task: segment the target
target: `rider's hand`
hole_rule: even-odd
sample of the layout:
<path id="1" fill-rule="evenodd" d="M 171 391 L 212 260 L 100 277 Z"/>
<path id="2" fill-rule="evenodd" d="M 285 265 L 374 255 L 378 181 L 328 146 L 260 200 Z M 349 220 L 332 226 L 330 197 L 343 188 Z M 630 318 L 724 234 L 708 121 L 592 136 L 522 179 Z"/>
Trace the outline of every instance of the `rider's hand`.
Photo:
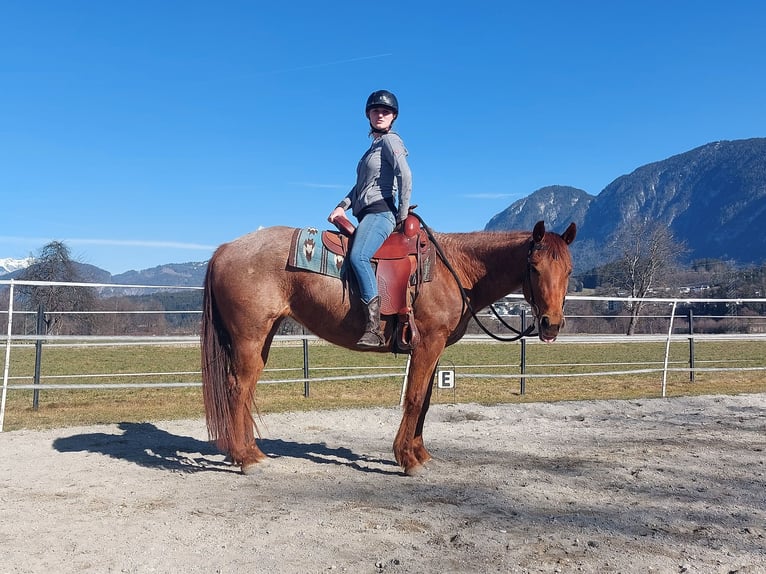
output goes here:
<path id="1" fill-rule="evenodd" d="M 340 207 L 336 207 L 330 214 L 328 217 L 328 221 L 333 224 L 334 219 L 341 216 L 345 216 L 345 211 L 344 209 Z"/>

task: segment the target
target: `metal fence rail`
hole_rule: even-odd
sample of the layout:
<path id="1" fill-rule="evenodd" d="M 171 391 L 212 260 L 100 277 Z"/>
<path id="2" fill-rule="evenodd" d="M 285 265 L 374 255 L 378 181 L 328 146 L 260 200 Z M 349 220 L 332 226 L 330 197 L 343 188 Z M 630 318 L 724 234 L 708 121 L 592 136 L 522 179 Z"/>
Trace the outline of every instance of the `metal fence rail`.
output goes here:
<path id="1" fill-rule="evenodd" d="M 2 432 L 8 391 L 77 390 L 110 390 L 152 388 L 184 388 L 201 386 L 201 371 L 113 373 L 45 375 L 45 385 L 39 384 L 39 372 L 34 383 L 12 381 L 29 381 L 30 377 L 9 377 L 9 369 L 12 349 L 44 344 L 49 348 L 152 345 L 163 346 L 174 345 L 199 346 L 199 335 L 168 336 L 164 335 L 27 335 L 13 334 L 13 313 L 28 314 L 32 312 L 14 310 L 14 285 L 50 286 L 75 286 L 162 290 L 201 289 L 197 287 L 151 286 L 80 283 L 65 283 L 11 280 L 0 282 L 9 286 L 8 308 L 0 312 L 7 315 L 7 333 L 0 335 L 0 343 L 5 345 L 5 359 L 3 371 L 2 401 L 0 405 L 0 432 Z M 665 343 L 664 356 L 653 362 L 599 363 L 580 363 L 588 372 L 566 373 L 529 373 L 528 369 L 542 366 L 553 367 L 557 365 L 528 365 L 523 357 L 520 364 L 481 365 L 482 372 L 461 372 L 461 376 L 479 379 L 521 379 L 522 387 L 525 379 L 622 376 L 662 373 L 662 396 L 666 396 L 667 375 L 674 372 L 699 373 L 705 372 L 764 371 L 766 367 L 756 366 L 703 367 L 686 363 L 685 367 L 674 366 L 669 357 L 670 345 L 674 342 L 719 341 L 766 341 L 766 333 L 740 334 L 681 334 L 673 332 L 678 304 L 706 303 L 727 304 L 735 306 L 750 303 L 766 304 L 766 299 L 741 299 L 647 298 L 643 302 L 660 303 L 669 307 L 668 328 L 664 334 L 638 334 L 630 336 L 599 334 L 561 334 L 556 344 L 617 344 L 654 342 Z M 320 340 L 311 335 L 283 335 L 275 337 L 275 345 L 302 344 L 304 349 L 303 377 L 284 379 L 262 379 L 260 384 L 303 383 L 307 394 L 309 382 L 341 381 L 358 379 L 361 375 L 308 376 L 308 343 L 316 344 Z M 399 367 L 387 367 L 391 372 L 374 374 L 375 367 L 346 366 L 313 368 L 326 371 L 354 369 L 368 379 L 401 378 L 404 386 L 409 364 Z M 82 314 L 145 314 L 202 313 L 198 310 L 181 311 L 102 310 L 76 312 Z M 607 301 L 636 302 L 633 298 L 571 295 L 567 301 Z M 117 383 L 108 380 L 117 376 L 124 378 L 144 378 L 175 377 L 188 380 L 169 382 L 152 381 Z M 485 335 L 465 335 L 460 344 L 494 342 Z M 105 381 L 88 383 L 49 383 L 68 379 L 88 379 Z M 505 369 L 506 373 L 486 373 L 488 368 Z M 461 369 L 479 368 L 475 365 L 451 365 Z M 593 367 L 615 367 L 628 367 L 593 371 Z M 527 344 L 544 344 L 536 340 L 527 340 Z M 302 371 L 300 367 L 280 370 Z M 265 369 L 265 373 L 274 372 L 278 369 Z M 521 294 L 508 297 L 522 299 Z"/>

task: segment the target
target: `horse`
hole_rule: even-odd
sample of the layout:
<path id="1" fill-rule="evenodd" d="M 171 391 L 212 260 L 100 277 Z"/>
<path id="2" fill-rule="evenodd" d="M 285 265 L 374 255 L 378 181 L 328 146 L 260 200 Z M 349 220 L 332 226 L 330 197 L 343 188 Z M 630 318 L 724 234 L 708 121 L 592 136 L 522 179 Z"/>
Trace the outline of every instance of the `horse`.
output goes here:
<path id="1" fill-rule="evenodd" d="M 294 228 L 278 226 L 259 229 L 218 247 L 208 263 L 204 281 L 201 344 L 203 392 L 207 429 L 211 440 L 246 474 L 252 474 L 266 457 L 255 442 L 257 429 L 252 414 L 256 385 L 267 362 L 270 347 L 283 319 L 290 316 L 313 334 L 333 344 L 353 350 L 365 327 L 365 313 L 361 302 L 339 278 L 289 268 L 286 263 Z M 432 457 L 424 445 L 423 432 L 438 362 L 445 347 L 457 342 L 465 333 L 473 309 L 483 309 L 509 293 L 521 289 L 537 321 L 540 341 L 553 343 L 565 321 L 563 309 L 573 262 L 568 247 L 577 235 L 574 222 L 562 234 L 546 231 L 544 221 L 539 221 L 531 231 L 439 233 L 428 230 L 440 256 L 434 260 L 431 281 L 422 284 L 412 309 L 420 341 L 410 352 L 410 363 L 401 422 L 393 444 L 393 456 L 407 476 L 417 475 Z M 381 325 L 387 344 L 391 344 L 395 318 L 382 316 Z M 391 352 L 385 346 L 371 352 Z"/>

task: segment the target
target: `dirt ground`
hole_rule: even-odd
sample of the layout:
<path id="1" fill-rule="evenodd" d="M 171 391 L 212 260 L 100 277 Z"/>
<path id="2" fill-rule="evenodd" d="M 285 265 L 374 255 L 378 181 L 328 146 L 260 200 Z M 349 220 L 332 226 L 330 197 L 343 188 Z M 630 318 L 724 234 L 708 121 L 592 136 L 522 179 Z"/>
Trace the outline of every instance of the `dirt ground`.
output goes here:
<path id="1" fill-rule="evenodd" d="M 421 477 L 405 477 L 393 461 L 391 447 L 400 417 L 399 409 L 344 410 L 266 415 L 262 448 L 271 458 L 255 476 L 243 476 L 209 445 L 203 420 L 122 424 L 43 431 L 19 431 L 0 433 L 0 572 L 175 572 L 322 573 L 592 572 L 745 573 L 766 572 L 766 394 L 755 395 L 494 406 L 442 405 L 432 407 L 426 426 L 426 444 L 437 459 Z"/>

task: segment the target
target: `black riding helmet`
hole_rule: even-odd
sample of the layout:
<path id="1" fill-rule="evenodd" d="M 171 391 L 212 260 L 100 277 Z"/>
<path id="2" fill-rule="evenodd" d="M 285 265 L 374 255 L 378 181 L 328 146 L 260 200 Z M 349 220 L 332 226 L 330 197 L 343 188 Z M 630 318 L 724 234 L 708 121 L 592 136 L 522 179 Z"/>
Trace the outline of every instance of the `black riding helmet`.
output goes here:
<path id="1" fill-rule="evenodd" d="M 395 116 L 398 116 L 398 102 L 396 96 L 392 93 L 386 90 L 379 90 L 371 93 L 367 100 L 365 110 L 365 116 L 368 116 L 370 109 L 377 107 L 384 107 L 392 110 Z"/>

